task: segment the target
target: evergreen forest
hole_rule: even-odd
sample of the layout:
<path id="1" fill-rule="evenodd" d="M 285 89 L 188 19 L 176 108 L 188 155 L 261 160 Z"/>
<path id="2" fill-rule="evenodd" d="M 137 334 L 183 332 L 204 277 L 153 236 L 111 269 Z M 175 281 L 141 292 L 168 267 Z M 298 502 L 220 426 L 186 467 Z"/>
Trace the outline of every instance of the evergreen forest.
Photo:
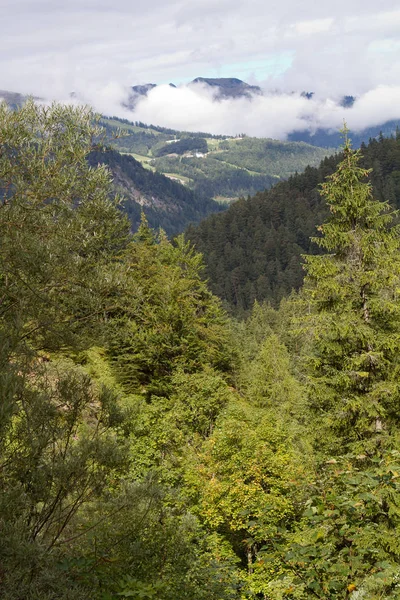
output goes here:
<path id="1" fill-rule="evenodd" d="M 182 235 L 170 241 L 162 230 L 154 231 L 143 216 L 135 234 L 120 206 L 121 198 L 112 193 L 111 173 L 102 162 L 88 163 L 88 154 L 101 151 L 99 126 L 91 110 L 54 104 L 49 108 L 30 101 L 15 111 L 0 103 L 0 597 L 5 600 L 116 600 L 123 598 L 155 600 L 303 600 L 326 599 L 379 600 L 400 598 L 400 456 L 399 452 L 400 236 L 397 213 L 393 205 L 372 192 L 371 180 L 388 175 L 364 166 L 373 146 L 355 152 L 347 138 L 341 155 L 294 181 L 313 180 L 314 204 L 322 209 L 312 244 L 322 251 L 304 252 L 304 284 L 276 305 L 255 301 L 243 319 L 229 317 L 203 277 L 203 258 Z M 377 141 L 389 151 L 398 152 L 398 140 Z"/>
<path id="2" fill-rule="evenodd" d="M 318 236 L 317 227 L 329 217 L 329 210 L 325 197 L 319 192 L 326 177 L 332 175 L 344 155 L 338 154 L 323 159 L 319 167 L 307 167 L 304 171 L 250 198 L 242 198 L 222 214 L 210 216 L 199 224 L 189 226 L 185 233 L 187 237 L 205 257 L 206 273 L 212 291 L 225 301 L 225 307 L 239 315 L 248 313 L 256 299 L 258 302 L 269 301 L 277 308 L 281 299 L 302 286 L 304 274 L 302 255 L 319 253 L 320 249 L 313 237 Z M 372 168 L 369 180 L 373 187 L 374 197 L 382 201 L 387 200 L 395 208 L 400 209 L 400 134 L 386 138 L 381 135 L 361 146 L 360 165 L 367 169 Z"/>

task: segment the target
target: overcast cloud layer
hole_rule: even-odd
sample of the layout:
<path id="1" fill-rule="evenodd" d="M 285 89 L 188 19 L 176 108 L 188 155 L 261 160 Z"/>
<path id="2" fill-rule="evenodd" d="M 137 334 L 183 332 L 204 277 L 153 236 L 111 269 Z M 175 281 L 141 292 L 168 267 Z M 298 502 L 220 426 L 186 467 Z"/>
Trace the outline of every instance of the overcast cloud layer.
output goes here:
<path id="1" fill-rule="evenodd" d="M 310 0 L 168 0 L 69 0 L 0 0 L 1 37 L 0 42 L 0 88 L 65 100 L 72 90 L 100 111 L 176 128 L 232 134 L 243 132 L 252 135 L 283 137 L 290 131 L 320 126 L 338 128 L 345 117 L 351 128 L 358 129 L 394 118 L 400 118 L 400 8 L 397 1 L 385 0 L 379 4 L 370 0 L 337 0 L 330 2 Z M 243 99 L 214 102 L 211 93 L 202 86 L 191 87 L 183 84 L 198 76 L 209 77 L 238 77 L 263 88 L 265 96 L 248 101 Z M 149 82 L 165 84 L 170 81 L 181 85 L 176 90 L 164 84 L 156 88 L 137 107 L 135 114 L 128 115 L 120 106 L 130 85 Z M 345 94 L 358 96 L 353 109 L 345 110 L 337 105 L 338 99 Z M 310 102 L 296 93 L 304 90 L 317 92 Z"/>

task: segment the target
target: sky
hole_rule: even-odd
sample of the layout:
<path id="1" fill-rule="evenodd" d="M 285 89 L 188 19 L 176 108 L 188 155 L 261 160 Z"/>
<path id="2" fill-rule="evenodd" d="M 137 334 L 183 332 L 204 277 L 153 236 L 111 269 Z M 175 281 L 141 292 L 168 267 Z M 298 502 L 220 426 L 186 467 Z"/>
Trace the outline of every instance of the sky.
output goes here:
<path id="1" fill-rule="evenodd" d="M 151 0 L 0 0 L 0 89 L 33 94 L 49 99 L 67 100 L 73 90 L 81 101 L 104 113 L 176 128 L 231 134 L 243 133 L 284 139 L 289 132 L 320 127 L 339 128 L 345 118 L 351 128 L 358 129 L 400 117 L 400 6 L 398 1 L 338 0 Z M 243 99 L 216 102 L 210 90 L 202 86 L 187 85 L 195 77 L 237 77 L 262 88 L 264 94 L 250 101 Z M 129 113 L 122 105 L 129 92 L 129 86 L 149 81 L 159 86 L 138 104 L 134 113 Z M 358 99 L 352 109 L 344 110 L 339 103 L 342 95 L 353 95 Z M 302 91 L 315 92 L 311 102 L 301 96 Z M 177 90 L 168 86 L 169 81 L 177 84 Z"/>

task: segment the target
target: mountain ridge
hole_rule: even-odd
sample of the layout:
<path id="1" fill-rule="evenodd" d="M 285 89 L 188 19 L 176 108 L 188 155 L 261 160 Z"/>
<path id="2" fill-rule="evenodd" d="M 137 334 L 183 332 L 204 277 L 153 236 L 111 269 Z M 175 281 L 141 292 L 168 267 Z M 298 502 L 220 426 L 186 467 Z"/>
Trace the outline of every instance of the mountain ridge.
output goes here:
<path id="1" fill-rule="evenodd" d="M 120 154 L 114 149 L 108 148 L 103 151 L 95 150 L 88 157 L 88 161 L 91 166 L 102 164 L 106 165 L 113 178 L 113 188 L 115 192 L 120 192 L 124 199 L 121 207 L 130 219 L 132 231 L 136 231 L 139 226 L 142 210 L 146 216 L 149 225 L 155 229 L 162 228 L 170 236 L 180 233 L 191 222 L 198 222 L 212 212 L 221 211 L 224 207 L 208 197 L 200 197 L 186 186 L 161 174 L 147 170 L 132 156 Z M 18 109 L 26 101 L 27 97 L 19 93 L 0 91 L 0 95 L 13 110 Z"/>

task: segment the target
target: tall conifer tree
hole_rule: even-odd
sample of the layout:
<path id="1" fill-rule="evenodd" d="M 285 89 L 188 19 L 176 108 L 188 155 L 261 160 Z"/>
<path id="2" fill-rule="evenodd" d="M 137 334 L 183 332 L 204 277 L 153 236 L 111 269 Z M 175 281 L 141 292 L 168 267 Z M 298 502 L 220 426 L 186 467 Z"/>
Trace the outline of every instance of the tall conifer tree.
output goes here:
<path id="1" fill-rule="evenodd" d="M 384 598 L 399 598 L 400 535 L 399 531 L 400 515 L 399 454 L 398 450 L 399 410 L 398 358 L 400 353 L 399 252 L 399 231 L 396 225 L 397 215 L 387 204 L 373 200 L 370 184 L 365 179 L 370 173 L 359 166 L 360 152 L 354 152 L 346 138 L 343 159 L 321 188 L 331 212 L 331 219 L 319 228 L 321 236 L 314 240 L 327 252 L 323 256 L 306 256 L 305 298 L 309 301 L 309 376 L 312 426 L 315 432 L 315 446 L 320 452 L 319 465 L 303 517 L 297 531 L 287 533 L 286 546 L 281 558 L 285 577 L 268 583 L 269 598 L 282 597 L 378 600 Z M 293 596 L 276 596 L 283 580 Z"/>
<path id="2" fill-rule="evenodd" d="M 321 235 L 313 240 L 328 252 L 322 255 L 306 257 L 306 270 L 305 291 L 312 307 L 313 350 L 311 358 L 312 388 L 312 405 L 324 424 L 334 435 L 336 450 L 342 453 L 345 447 L 365 449 L 376 443 L 377 433 L 389 432 L 393 424 L 398 423 L 400 394 L 398 382 L 398 358 L 400 354 L 399 249 L 400 244 L 399 229 L 394 223 L 397 217 L 388 204 L 373 200 L 371 185 L 365 179 L 371 171 L 359 167 L 360 152 L 351 150 L 350 142 L 346 139 L 343 159 L 336 170 L 321 187 L 332 215 L 330 220 L 319 228 Z"/>

